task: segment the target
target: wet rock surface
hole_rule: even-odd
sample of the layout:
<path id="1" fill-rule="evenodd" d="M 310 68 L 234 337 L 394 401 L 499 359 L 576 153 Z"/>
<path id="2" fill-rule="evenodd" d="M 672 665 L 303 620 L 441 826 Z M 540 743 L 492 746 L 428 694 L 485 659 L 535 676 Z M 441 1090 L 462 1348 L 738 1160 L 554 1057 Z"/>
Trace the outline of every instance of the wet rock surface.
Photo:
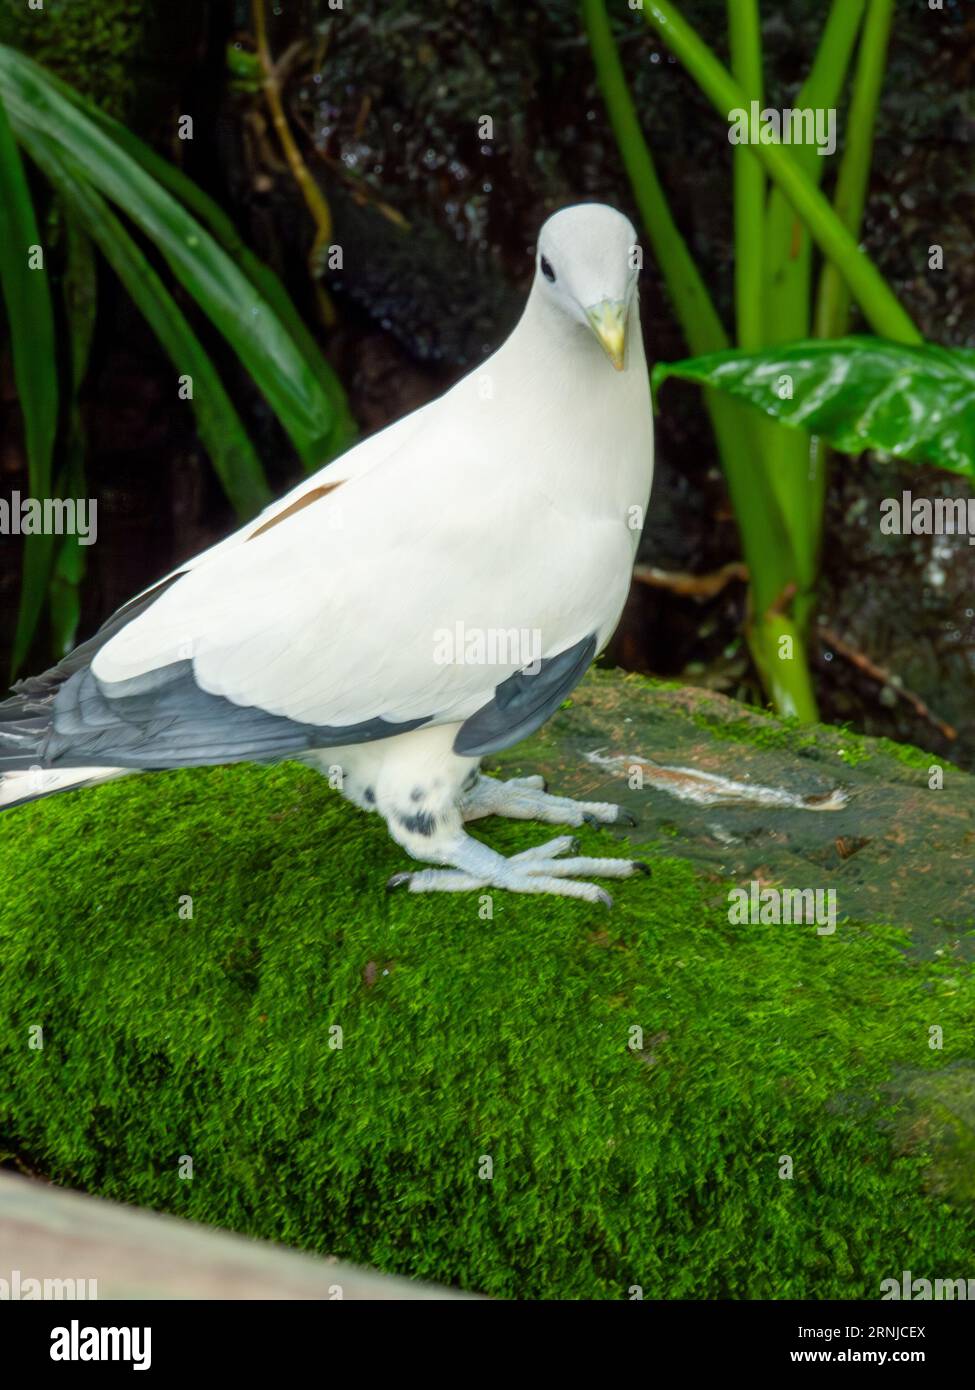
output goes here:
<path id="1" fill-rule="evenodd" d="M 640 680 L 596 672 L 536 739 L 504 758 L 501 771 L 544 772 L 553 791 L 583 799 L 616 801 L 639 819 L 638 827 L 625 833 L 650 853 L 677 854 L 716 879 L 716 898 L 726 897 L 730 885 L 835 890 L 839 933 L 844 921 L 883 922 L 909 928 L 913 951 L 975 958 L 975 778 L 916 750 L 827 727 L 803 728 L 697 689 L 653 687 Z M 707 803 L 694 773 L 739 783 L 741 791 Z"/>

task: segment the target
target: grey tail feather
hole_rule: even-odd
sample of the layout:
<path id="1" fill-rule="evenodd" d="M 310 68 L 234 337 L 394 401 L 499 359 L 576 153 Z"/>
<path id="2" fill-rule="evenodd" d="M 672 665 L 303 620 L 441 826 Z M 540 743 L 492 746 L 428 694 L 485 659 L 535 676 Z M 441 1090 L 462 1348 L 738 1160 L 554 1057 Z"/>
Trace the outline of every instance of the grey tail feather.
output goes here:
<path id="1" fill-rule="evenodd" d="M 42 748 L 52 728 L 52 707 L 55 696 L 67 675 L 61 678 L 57 667 L 45 675 L 49 682 L 46 688 L 41 685 L 45 677 L 30 678 L 15 685 L 12 697 L 0 703 L 0 775 L 7 772 L 28 770 L 41 764 L 43 759 Z"/>
<path id="2" fill-rule="evenodd" d="M 12 793 L 8 774 L 30 772 L 44 765 L 43 751 L 52 729 L 52 707 L 59 690 L 73 675 L 87 667 L 100 647 L 130 621 L 147 608 L 182 575 L 175 574 L 157 584 L 144 594 L 130 601 L 108 618 L 93 636 L 74 649 L 55 666 L 38 676 L 27 677 L 13 684 L 11 697 L 0 703 L 0 809 L 78 786 L 118 774 L 115 769 L 80 767 L 76 770 L 84 776 L 66 786 L 52 786 L 50 790 L 28 792 L 24 783 L 25 794 L 14 800 L 5 799 Z"/>
<path id="3" fill-rule="evenodd" d="M 96 768 L 77 768 L 54 771 L 34 767 L 27 770 L 19 770 L 0 774 L 0 812 L 38 800 L 130 774 L 128 769 Z"/>

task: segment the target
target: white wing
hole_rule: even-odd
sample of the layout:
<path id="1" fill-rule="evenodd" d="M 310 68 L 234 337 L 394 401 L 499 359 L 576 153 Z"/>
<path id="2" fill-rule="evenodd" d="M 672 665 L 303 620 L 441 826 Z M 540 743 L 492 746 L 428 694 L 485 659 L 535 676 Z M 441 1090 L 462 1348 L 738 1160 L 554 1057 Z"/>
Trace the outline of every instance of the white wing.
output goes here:
<path id="1" fill-rule="evenodd" d="M 515 494 L 508 483 L 485 489 L 484 470 L 493 464 L 472 446 L 469 430 L 454 430 L 441 414 L 436 430 L 410 432 L 401 448 L 260 534 L 208 552 L 207 562 L 192 569 L 96 653 L 91 669 L 104 688 L 190 658 L 196 682 L 203 691 L 304 723 L 335 727 L 380 717 L 390 721 L 435 717 L 440 722 L 465 718 L 490 699 L 498 683 L 537 656 L 555 655 L 596 631 L 602 644 L 625 599 L 630 541 L 622 522 L 581 523 L 523 478 Z M 519 635 L 509 659 L 489 659 L 512 631 Z M 488 644 L 480 659 L 469 663 L 467 643 L 482 635 Z"/>

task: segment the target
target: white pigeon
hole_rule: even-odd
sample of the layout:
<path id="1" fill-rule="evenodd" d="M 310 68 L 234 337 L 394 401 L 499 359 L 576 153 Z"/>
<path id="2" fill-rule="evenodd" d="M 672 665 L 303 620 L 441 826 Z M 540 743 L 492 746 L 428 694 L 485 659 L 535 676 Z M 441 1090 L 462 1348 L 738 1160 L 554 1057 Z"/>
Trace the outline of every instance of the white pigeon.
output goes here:
<path id="1" fill-rule="evenodd" d="M 575 841 L 566 835 L 507 859 L 465 832 L 465 823 L 491 814 L 572 826 L 628 820 L 618 806 L 549 796 L 539 776 L 502 781 L 480 773 L 480 760 L 533 733 L 558 708 L 611 637 L 623 607 L 652 480 L 653 440 L 651 402 L 638 310 L 636 234 L 626 216 L 596 203 L 565 208 L 546 221 L 539 236 L 535 277 L 522 317 L 504 345 L 447 393 L 349 450 L 237 531 L 129 602 L 53 670 L 20 683 L 0 709 L 0 807 L 137 771 L 247 761 L 301 760 L 330 774 L 353 804 L 382 816 L 394 840 L 414 859 L 437 867 L 394 876 L 413 892 L 497 888 L 609 902 L 604 890 L 578 877 L 625 877 L 645 867 L 629 859 L 574 858 Z"/>

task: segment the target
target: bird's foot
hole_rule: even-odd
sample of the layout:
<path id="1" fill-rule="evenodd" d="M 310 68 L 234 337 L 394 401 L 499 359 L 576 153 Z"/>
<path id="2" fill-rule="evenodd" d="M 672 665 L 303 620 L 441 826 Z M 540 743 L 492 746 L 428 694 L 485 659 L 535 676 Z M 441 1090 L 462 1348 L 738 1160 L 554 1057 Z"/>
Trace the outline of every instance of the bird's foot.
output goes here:
<path id="1" fill-rule="evenodd" d="M 465 796 L 461 804 L 463 819 L 468 821 L 492 815 L 515 819 L 527 819 L 572 826 L 614 824 L 636 825 L 636 819 L 630 812 L 614 803 L 580 801 L 547 793 L 544 777 L 536 776 L 503 780 L 480 775 L 473 788 Z"/>
<path id="2" fill-rule="evenodd" d="M 456 852 L 457 868 L 427 869 L 394 875 L 387 884 L 388 889 L 406 885 L 410 892 L 459 892 L 492 887 L 520 893 L 551 894 L 613 905 L 609 894 L 595 884 L 576 880 L 577 875 L 601 877 L 626 878 L 638 873 L 650 873 L 649 867 L 641 861 L 612 858 L 577 857 L 578 841 L 572 836 L 562 836 L 506 859 L 465 836 Z M 468 853 L 466 846 L 478 846 Z M 470 861 L 468 867 L 459 861 Z"/>

